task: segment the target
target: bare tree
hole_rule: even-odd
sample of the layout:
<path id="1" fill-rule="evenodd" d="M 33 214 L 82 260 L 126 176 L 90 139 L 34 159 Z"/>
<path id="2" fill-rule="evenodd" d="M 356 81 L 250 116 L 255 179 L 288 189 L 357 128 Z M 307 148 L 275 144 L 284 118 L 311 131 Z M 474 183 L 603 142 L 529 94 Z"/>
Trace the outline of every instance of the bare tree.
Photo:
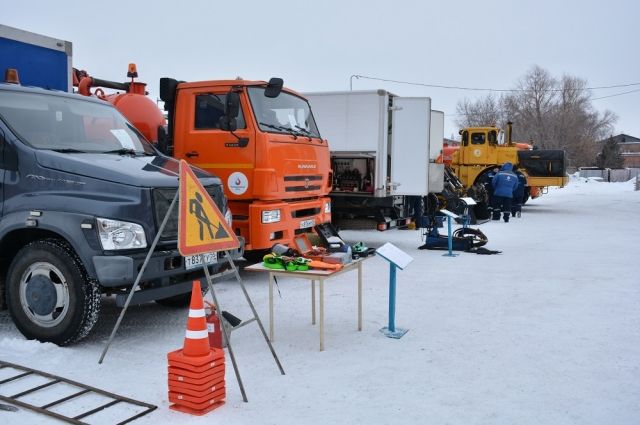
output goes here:
<path id="1" fill-rule="evenodd" d="M 540 66 L 535 66 L 517 82 L 513 92 L 496 99 L 490 94 L 473 102 L 467 99 L 458 103 L 457 111 L 461 118 L 457 121 L 462 127 L 484 125 L 497 122 L 500 127 L 508 120 L 514 121 L 513 134 L 514 140 L 533 142 L 539 147 L 549 149 L 563 149 L 567 152 L 571 165 L 593 165 L 599 148 L 596 142 L 612 132 L 617 116 L 608 110 L 601 114 L 593 108 L 586 80 L 566 74 L 558 80 Z"/>
<path id="2" fill-rule="evenodd" d="M 479 99 L 474 102 L 466 99 L 458 103 L 456 109 L 458 117 L 455 122 L 462 127 L 481 127 L 501 125 L 504 121 L 502 114 L 501 99 L 496 99 L 491 93 L 487 96 Z"/>

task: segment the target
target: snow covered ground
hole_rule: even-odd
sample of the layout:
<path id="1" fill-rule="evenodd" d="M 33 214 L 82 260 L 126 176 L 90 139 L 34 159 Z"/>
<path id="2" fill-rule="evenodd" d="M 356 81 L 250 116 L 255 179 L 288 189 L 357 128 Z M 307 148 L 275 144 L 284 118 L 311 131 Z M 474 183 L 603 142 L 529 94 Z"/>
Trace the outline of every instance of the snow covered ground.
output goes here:
<path id="1" fill-rule="evenodd" d="M 281 376 L 256 325 L 250 325 L 233 333 L 232 342 L 249 400 L 244 404 L 227 355 L 227 404 L 201 418 L 168 410 L 166 353 L 181 347 L 187 311 L 167 309 L 153 303 L 131 308 L 102 366 L 96 363 L 120 312 L 111 301 L 104 304 L 100 321 L 86 340 L 67 348 L 25 340 L 13 326 L 7 312 L 0 312 L 0 359 L 39 369 L 160 406 L 135 423 L 309 424 L 633 424 L 640 424 L 640 192 L 633 192 L 633 183 L 603 183 L 573 179 L 568 188 L 556 189 L 527 205 L 520 219 L 482 224 L 481 229 L 490 238 L 487 247 L 504 253 L 488 256 L 463 253 L 451 259 L 439 251 L 416 250 L 422 243 L 419 231 L 344 231 L 343 239 L 378 247 L 388 240 L 411 255 L 416 260 L 398 275 L 396 325 L 410 330 L 399 340 L 385 338 L 378 330 L 387 324 L 388 294 L 388 265 L 378 256 L 364 264 L 364 330 L 357 332 L 356 272 L 327 281 L 325 298 L 326 350 L 318 352 L 318 327 L 311 325 L 309 282 L 280 278 L 281 298 L 275 299 L 276 335 L 274 346 L 287 374 Z M 264 324 L 268 326 L 268 287 L 265 274 L 241 273 Z M 237 285 L 230 280 L 216 285 L 223 308 L 240 317 L 251 316 Z M 0 424 L 38 424 L 56 421 L 22 410 L 18 412 L 0 412 Z M 102 415 L 96 423 L 112 423 L 118 420 L 115 414 Z"/>

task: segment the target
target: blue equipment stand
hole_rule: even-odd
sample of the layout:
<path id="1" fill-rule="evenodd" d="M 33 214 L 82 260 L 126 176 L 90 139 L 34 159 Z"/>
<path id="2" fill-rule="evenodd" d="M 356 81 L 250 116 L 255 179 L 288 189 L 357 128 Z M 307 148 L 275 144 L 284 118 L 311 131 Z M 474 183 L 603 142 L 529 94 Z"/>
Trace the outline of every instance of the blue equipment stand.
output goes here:
<path id="1" fill-rule="evenodd" d="M 452 245 L 452 216 L 448 215 L 447 214 L 448 232 L 448 253 L 443 254 L 443 256 L 447 256 L 452 257 L 458 256 L 460 254 L 454 253 L 453 254 Z"/>
<path id="2" fill-rule="evenodd" d="M 398 339 L 408 332 L 408 329 L 395 327 L 395 314 L 396 292 L 396 265 L 392 262 L 390 262 L 389 287 L 389 309 L 388 326 L 380 329 L 383 334 L 388 337 Z"/>
<path id="3" fill-rule="evenodd" d="M 390 266 L 389 281 L 389 309 L 388 326 L 379 329 L 386 337 L 398 339 L 408 332 L 408 329 L 400 328 L 396 328 L 395 323 L 396 286 L 396 272 L 397 268 L 404 269 L 409 263 L 413 261 L 412 257 L 390 243 L 387 243 L 376 250 L 376 254 L 382 257 L 389 262 Z"/>

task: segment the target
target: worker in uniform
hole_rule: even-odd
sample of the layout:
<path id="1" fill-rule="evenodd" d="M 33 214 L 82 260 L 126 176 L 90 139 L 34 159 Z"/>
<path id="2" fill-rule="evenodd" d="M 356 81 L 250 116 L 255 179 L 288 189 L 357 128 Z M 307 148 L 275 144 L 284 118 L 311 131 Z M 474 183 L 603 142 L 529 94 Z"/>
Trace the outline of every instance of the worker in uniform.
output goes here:
<path id="1" fill-rule="evenodd" d="M 518 170 L 518 165 L 514 165 L 512 170 L 516 176 L 518 180 L 518 185 L 516 189 L 513 194 L 511 212 L 511 217 L 521 217 L 521 211 L 524 199 L 526 181 L 525 177 L 523 173 Z"/>
<path id="2" fill-rule="evenodd" d="M 512 170 L 513 166 L 510 162 L 506 162 L 501 168 L 499 172 L 492 178 L 493 196 L 493 205 L 492 220 L 499 220 L 501 212 L 503 213 L 503 218 L 504 222 L 508 222 L 511 214 L 511 207 L 513 195 L 518 186 L 518 179 Z"/>
<path id="3" fill-rule="evenodd" d="M 499 167 L 496 166 L 489 171 L 486 175 L 486 179 L 482 181 L 484 181 L 483 185 L 486 191 L 488 199 L 487 199 L 489 215 L 492 215 L 494 202 L 493 197 L 493 188 L 492 181 L 495 176 L 499 171 Z"/>

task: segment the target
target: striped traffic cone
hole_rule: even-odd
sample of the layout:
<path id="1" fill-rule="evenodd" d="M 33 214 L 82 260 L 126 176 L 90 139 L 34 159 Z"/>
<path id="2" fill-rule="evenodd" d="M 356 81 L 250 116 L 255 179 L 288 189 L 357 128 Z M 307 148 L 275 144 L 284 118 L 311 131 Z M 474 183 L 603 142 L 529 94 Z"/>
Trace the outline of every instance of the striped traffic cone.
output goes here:
<path id="1" fill-rule="evenodd" d="M 222 405 L 226 396 L 224 375 L 225 369 L 224 350 L 210 347 L 202 294 L 199 281 L 194 281 L 188 319 L 183 348 L 172 352 L 168 353 L 168 377 L 169 401 L 174 404 L 169 407 L 172 409 L 196 415 L 202 415 Z"/>

